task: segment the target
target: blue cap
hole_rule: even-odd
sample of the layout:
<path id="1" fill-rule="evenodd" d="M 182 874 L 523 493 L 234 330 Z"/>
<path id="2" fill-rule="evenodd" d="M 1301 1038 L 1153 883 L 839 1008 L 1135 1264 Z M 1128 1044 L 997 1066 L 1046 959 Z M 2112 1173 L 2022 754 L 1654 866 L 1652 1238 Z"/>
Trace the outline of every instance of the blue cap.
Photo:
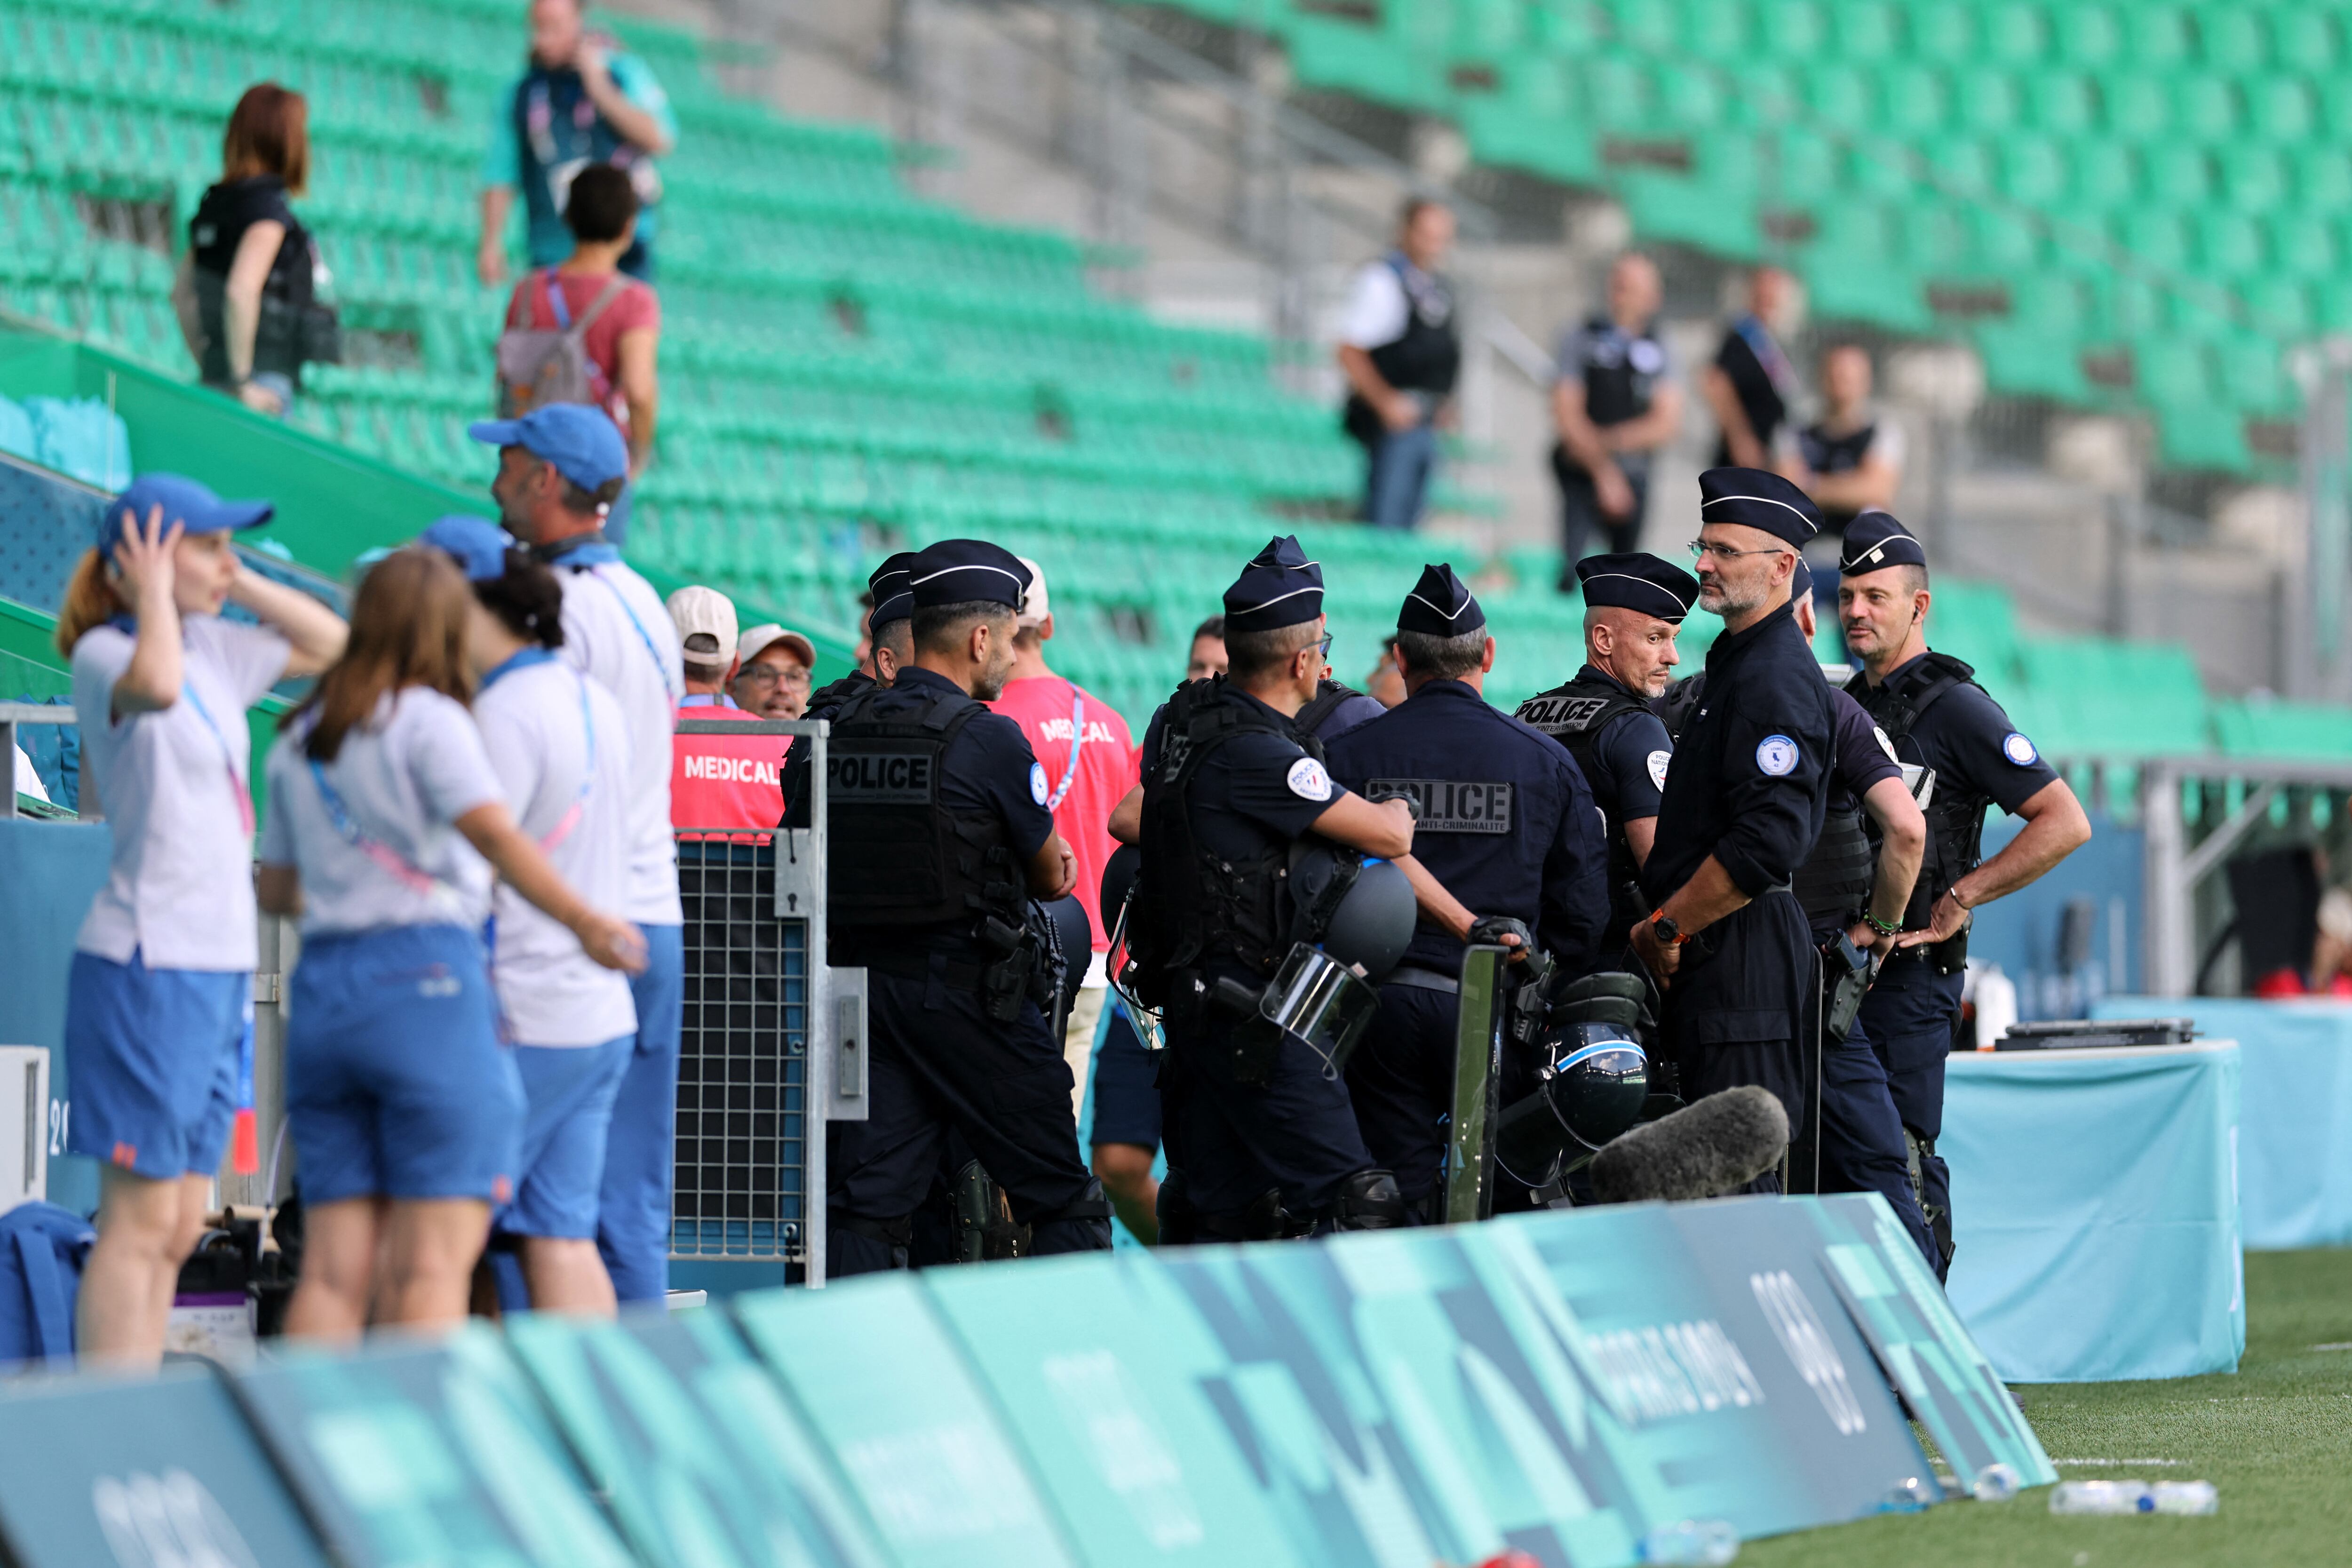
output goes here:
<path id="1" fill-rule="evenodd" d="M 1577 563 L 1576 570 L 1587 607 L 1622 607 L 1677 625 L 1685 620 L 1699 592 L 1699 584 L 1690 573 L 1651 553 L 1635 552 L 1590 556 Z"/>
<path id="2" fill-rule="evenodd" d="M 1791 601 L 1812 599 L 1815 595 L 1815 581 L 1810 565 L 1800 554 L 1791 579 Z"/>
<path id="3" fill-rule="evenodd" d="M 488 520 L 471 514 L 448 514 L 437 520 L 418 536 L 416 543 L 436 549 L 453 558 L 472 582 L 496 581 L 505 575 L 507 552 L 517 544 L 510 535 Z"/>
<path id="4" fill-rule="evenodd" d="M 992 543 L 980 540 L 952 539 L 937 542 L 916 554 L 908 564 L 907 584 L 916 608 L 974 602 L 998 603 L 1018 609 L 1033 575 L 1015 555 Z"/>
<path id="5" fill-rule="evenodd" d="M 1859 513 L 1845 528 L 1839 569 L 1843 575 L 1860 575 L 1899 565 L 1915 565 L 1924 568 L 1927 563 L 1923 545 L 1898 520 L 1884 510 L 1873 509 Z"/>
<path id="6" fill-rule="evenodd" d="M 1790 480 L 1766 470 L 1735 467 L 1707 469 L 1699 476 L 1702 523 L 1725 523 L 1747 526 L 1770 533 L 1800 548 L 1822 528 L 1822 517 L 1812 500 Z"/>
<path id="7" fill-rule="evenodd" d="M 274 514 L 274 503 L 258 500 L 224 500 L 201 482 L 178 475 L 155 471 L 137 478 L 101 510 L 97 529 L 96 546 L 110 554 L 123 537 L 126 516 L 142 530 L 151 512 L 160 507 L 165 530 L 177 521 L 190 534 L 248 529 L 267 523 Z"/>
<path id="8" fill-rule="evenodd" d="M 1460 580 L 1450 563 L 1426 564 L 1419 581 L 1402 605 L 1397 624 L 1398 632 L 1415 632 L 1440 637 L 1460 637 L 1483 628 L 1486 623 L 1482 608 L 1466 584 Z"/>
<path id="9" fill-rule="evenodd" d="M 875 602 L 869 620 L 869 627 L 877 627 L 894 621 L 911 618 L 915 604 L 908 583 L 917 552 L 900 552 L 888 556 L 868 578 L 868 586 Z"/>
<path id="10" fill-rule="evenodd" d="M 1227 633 L 1268 631 L 1312 620 L 1322 614 L 1324 585 L 1319 563 L 1307 559 L 1295 536 L 1274 537 L 1249 563 L 1223 596 Z"/>
<path id="11" fill-rule="evenodd" d="M 519 418 L 478 422 L 468 426 L 468 435 L 478 442 L 499 447 L 520 446 L 554 466 L 562 475 L 582 489 L 593 491 L 613 479 L 627 477 L 628 458 L 625 444 L 612 418 L 600 409 L 579 404 L 549 404 Z"/>

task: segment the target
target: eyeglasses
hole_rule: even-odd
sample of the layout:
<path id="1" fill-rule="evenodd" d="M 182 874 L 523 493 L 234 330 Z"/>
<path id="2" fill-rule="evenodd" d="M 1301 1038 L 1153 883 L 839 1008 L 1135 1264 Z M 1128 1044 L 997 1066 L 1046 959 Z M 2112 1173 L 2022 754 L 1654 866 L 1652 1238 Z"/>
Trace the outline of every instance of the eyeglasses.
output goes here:
<path id="1" fill-rule="evenodd" d="M 1795 553 L 1786 549 L 1772 549 L 1739 550 L 1698 540 L 1689 542 L 1688 550 L 1695 560 L 1712 555 L 1720 560 L 1732 560 L 1748 555 L 1771 555 Z"/>
<path id="2" fill-rule="evenodd" d="M 1318 656 L 1325 663 L 1328 664 L 1328 656 L 1334 641 L 1334 634 L 1328 631 L 1319 638 L 1317 646 Z"/>
<path id="3" fill-rule="evenodd" d="M 756 688 L 771 687 L 780 684 L 790 686 L 807 686 L 811 680 L 810 673 L 804 668 L 795 667 L 790 669 L 780 670 L 772 666 L 755 664 L 742 669 L 738 676 L 739 682 Z"/>

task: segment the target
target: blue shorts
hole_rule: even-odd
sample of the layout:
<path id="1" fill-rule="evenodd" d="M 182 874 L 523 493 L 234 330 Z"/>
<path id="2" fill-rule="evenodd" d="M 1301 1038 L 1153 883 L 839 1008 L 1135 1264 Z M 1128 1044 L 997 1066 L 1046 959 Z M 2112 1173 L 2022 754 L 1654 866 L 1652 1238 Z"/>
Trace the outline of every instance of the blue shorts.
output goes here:
<path id="1" fill-rule="evenodd" d="M 307 940 L 292 977 L 286 1064 L 288 1112 L 304 1202 L 316 1205 L 357 1198 L 509 1200 L 519 1163 L 524 1098 L 510 1048 L 499 1044 L 486 958 L 478 932 L 453 925 L 403 926 Z"/>
<path id="2" fill-rule="evenodd" d="M 1119 1001 L 1111 1001 L 1094 1068 L 1092 1124 L 1088 1135 L 1089 1145 L 1129 1144 L 1157 1151 L 1161 1138 L 1161 1107 L 1158 1083 L 1158 1058 L 1142 1042 Z"/>
<path id="3" fill-rule="evenodd" d="M 136 950 L 125 964 L 78 951 L 70 966 L 65 1037 L 70 1110 L 67 1150 L 155 1180 L 214 1174 L 221 1163 L 235 1115 L 240 1049 L 251 1010 L 248 973 L 148 968 Z"/>
<path id="4" fill-rule="evenodd" d="M 635 1033 L 590 1047 L 515 1047 L 513 1055 L 524 1092 L 525 1114 L 517 1189 L 513 1201 L 494 1220 L 497 1230 L 520 1236 L 592 1239 L 597 1235 L 600 1188 L 613 1106 L 635 1049 Z"/>

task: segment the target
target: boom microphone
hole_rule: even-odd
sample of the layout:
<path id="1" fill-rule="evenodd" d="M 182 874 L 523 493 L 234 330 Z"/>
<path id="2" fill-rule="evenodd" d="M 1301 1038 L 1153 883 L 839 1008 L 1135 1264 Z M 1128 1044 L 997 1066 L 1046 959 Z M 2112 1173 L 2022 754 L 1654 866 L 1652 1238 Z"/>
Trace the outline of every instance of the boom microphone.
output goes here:
<path id="1" fill-rule="evenodd" d="M 1593 1189 L 1601 1203 L 1695 1200 L 1716 1196 L 1738 1188 L 1780 1165 L 1790 1139 L 1786 1110 L 1773 1093 L 1757 1086 L 1741 1086 L 1716 1092 L 1657 1121 L 1633 1128 L 1603 1147 L 1589 1167 Z"/>

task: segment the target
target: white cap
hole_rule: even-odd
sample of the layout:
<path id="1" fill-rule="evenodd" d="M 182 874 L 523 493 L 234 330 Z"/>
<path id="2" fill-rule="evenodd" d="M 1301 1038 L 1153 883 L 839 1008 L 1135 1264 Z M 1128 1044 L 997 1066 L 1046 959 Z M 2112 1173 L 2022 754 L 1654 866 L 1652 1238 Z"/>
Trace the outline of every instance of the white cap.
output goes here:
<path id="1" fill-rule="evenodd" d="M 738 639 L 738 620 L 734 605 L 727 596 L 708 586 L 693 585 L 675 591 L 665 603 L 679 636 L 682 654 L 687 663 L 706 666 L 724 665 Z"/>
<path id="2" fill-rule="evenodd" d="M 1024 595 L 1017 617 L 1017 626 L 1023 629 L 1038 627 L 1051 614 L 1045 574 L 1037 562 L 1028 557 L 1016 557 L 1031 572 L 1031 582 Z"/>
<path id="3" fill-rule="evenodd" d="M 815 663 L 815 652 L 812 641 L 803 635 L 773 623 L 766 623 L 753 627 L 743 633 L 738 647 L 738 658 L 741 664 L 747 665 L 771 646 L 781 642 L 793 652 L 803 665 L 813 669 Z"/>

